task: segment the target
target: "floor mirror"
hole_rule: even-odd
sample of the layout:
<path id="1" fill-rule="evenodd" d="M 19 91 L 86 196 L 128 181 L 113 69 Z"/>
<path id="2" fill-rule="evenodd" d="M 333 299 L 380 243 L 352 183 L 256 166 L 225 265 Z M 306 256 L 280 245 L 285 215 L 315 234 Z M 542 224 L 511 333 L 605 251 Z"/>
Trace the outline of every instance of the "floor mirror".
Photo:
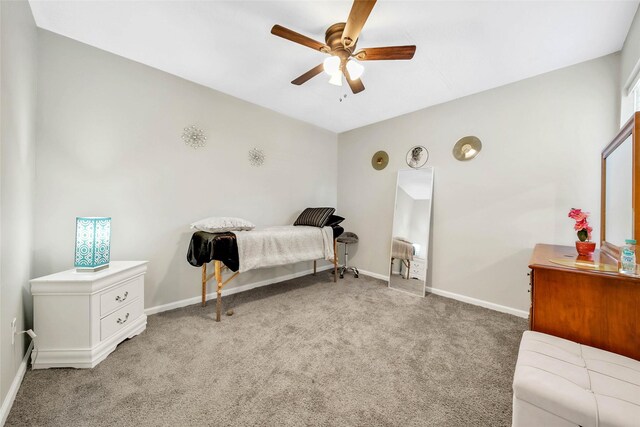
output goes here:
<path id="1" fill-rule="evenodd" d="M 389 275 L 389 287 L 398 290 L 410 293 L 421 297 L 425 296 L 427 272 L 429 267 L 429 248 L 434 172 L 432 167 L 427 167 L 419 169 L 405 170 L 398 171 L 392 233 L 390 266 Z"/>

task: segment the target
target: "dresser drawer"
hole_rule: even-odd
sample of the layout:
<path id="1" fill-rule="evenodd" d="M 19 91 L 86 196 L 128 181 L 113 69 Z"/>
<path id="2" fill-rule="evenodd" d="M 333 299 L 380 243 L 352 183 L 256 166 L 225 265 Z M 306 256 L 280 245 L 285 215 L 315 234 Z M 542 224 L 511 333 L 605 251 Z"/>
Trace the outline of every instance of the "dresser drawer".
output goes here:
<path id="1" fill-rule="evenodd" d="M 117 310 L 111 314 L 100 320 L 101 340 L 104 340 L 134 321 L 143 314 L 143 298 L 139 298 L 132 301 L 128 304 Z"/>
<path id="2" fill-rule="evenodd" d="M 133 300 L 143 295 L 143 275 L 132 279 L 100 295 L 100 317 L 104 317 L 113 311 L 127 304 Z"/>
<path id="3" fill-rule="evenodd" d="M 412 265 L 410 270 L 411 274 L 417 274 L 419 275 L 424 274 L 425 268 L 424 270 L 424 266 L 420 265 Z"/>

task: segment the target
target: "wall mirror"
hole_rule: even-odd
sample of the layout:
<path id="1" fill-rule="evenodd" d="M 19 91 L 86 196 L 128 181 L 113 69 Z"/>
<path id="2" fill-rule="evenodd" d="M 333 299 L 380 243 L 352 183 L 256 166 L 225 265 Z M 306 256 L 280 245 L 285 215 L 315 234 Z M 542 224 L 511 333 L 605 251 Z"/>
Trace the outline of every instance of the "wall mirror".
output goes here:
<path id="1" fill-rule="evenodd" d="M 429 265 L 429 247 L 434 173 L 432 166 L 415 170 L 402 170 L 398 172 L 392 234 L 389 282 L 389 287 L 423 297 L 425 293 L 427 272 Z"/>
<path id="2" fill-rule="evenodd" d="M 640 199 L 640 159 L 640 150 L 638 146 L 640 135 L 640 113 L 636 112 L 623 127 L 616 137 L 605 148 L 602 152 L 601 170 L 601 250 L 618 260 L 620 248 L 624 244 L 626 239 L 633 239 L 640 240 L 640 223 L 636 213 Z"/>

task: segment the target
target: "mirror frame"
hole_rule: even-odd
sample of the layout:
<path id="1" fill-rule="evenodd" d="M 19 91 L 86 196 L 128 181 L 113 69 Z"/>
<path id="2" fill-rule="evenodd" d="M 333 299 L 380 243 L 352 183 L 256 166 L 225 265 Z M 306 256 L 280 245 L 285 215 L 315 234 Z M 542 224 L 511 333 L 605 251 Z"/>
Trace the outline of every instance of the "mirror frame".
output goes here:
<path id="1" fill-rule="evenodd" d="M 637 213 L 640 202 L 640 112 L 635 112 L 612 141 L 603 149 L 601 156 L 601 182 L 600 239 L 601 243 L 600 246 L 602 251 L 617 261 L 620 255 L 620 247 L 610 242 L 606 242 L 606 159 L 611 154 L 630 136 L 632 136 L 632 195 L 633 239 L 640 240 L 640 217 Z"/>
<path id="2" fill-rule="evenodd" d="M 431 256 L 431 243 L 432 235 L 433 213 L 434 182 L 435 178 L 435 168 L 432 166 L 424 166 L 420 168 L 399 169 L 396 174 L 396 184 L 394 202 L 394 207 L 392 220 L 390 250 L 388 259 L 390 260 L 393 252 L 393 232 L 396 216 L 396 209 L 398 198 L 398 193 L 400 178 L 400 174 L 403 172 L 411 172 L 429 170 L 431 171 L 431 179 L 430 188 L 431 194 L 429 206 L 429 210 L 430 214 L 429 219 L 429 232 L 427 238 L 427 243 L 425 247 L 427 251 L 427 256 L 424 258 L 426 265 L 425 279 L 423 280 L 422 293 L 421 295 L 416 294 L 391 286 L 392 266 L 389 261 L 389 278 L 387 282 L 387 287 L 393 290 L 402 292 L 419 297 L 424 298 L 426 294 L 427 283 L 431 266 L 429 261 Z"/>

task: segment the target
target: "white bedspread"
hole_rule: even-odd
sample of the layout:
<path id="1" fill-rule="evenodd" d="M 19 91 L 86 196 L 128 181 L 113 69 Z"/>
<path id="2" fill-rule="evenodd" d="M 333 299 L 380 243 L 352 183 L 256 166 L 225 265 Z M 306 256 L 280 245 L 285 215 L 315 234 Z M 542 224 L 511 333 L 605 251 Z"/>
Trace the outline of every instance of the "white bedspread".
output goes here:
<path id="1" fill-rule="evenodd" d="M 288 226 L 272 226 L 246 231 L 234 232 L 237 241 L 239 262 L 239 271 L 244 272 L 254 269 L 295 263 L 323 258 L 332 262 L 334 258 L 333 237 L 332 227 Z"/>

